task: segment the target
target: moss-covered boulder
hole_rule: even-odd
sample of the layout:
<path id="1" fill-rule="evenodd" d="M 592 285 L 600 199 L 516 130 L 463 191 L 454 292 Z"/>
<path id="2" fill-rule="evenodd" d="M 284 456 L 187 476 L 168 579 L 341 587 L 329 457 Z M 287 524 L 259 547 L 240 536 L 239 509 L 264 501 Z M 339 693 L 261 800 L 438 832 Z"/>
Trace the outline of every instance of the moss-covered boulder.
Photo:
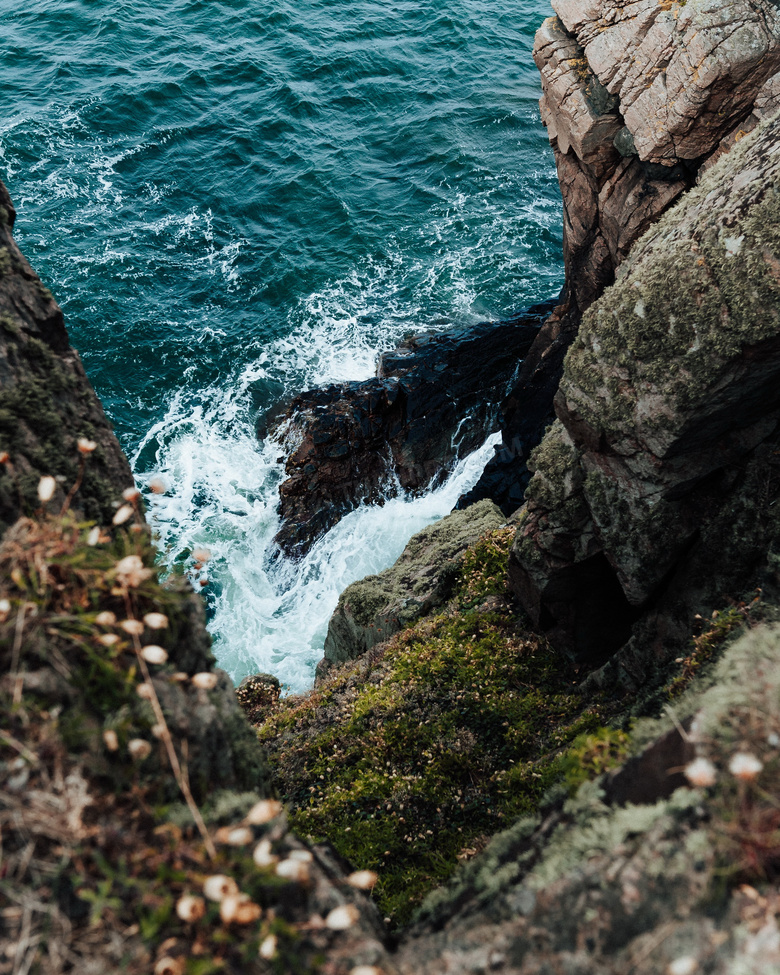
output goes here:
<path id="1" fill-rule="evenodd" d="M 357 659 L 334 670 L 310 695 L 280 700 L 275 712 L 258 728 L 279 792 L 291 806 L 291 821 L 301 835 L 328 841 L 358 868 L 373 870 L 380 876 L 375 891 L 383 911 L 397 924 L 406 922 L 424 894 L 453 873 L 460 860 L 472 857 L 494 831 L 521 814 L 533 813 L 549 788 L 567 778 L 570 756 L 584 754 L 581 737 L 601 727 L 617 706 L 600 694 L 584 699 L 573 684 L 574 676 L 565 660 L 530 630 L 507 590 L 507 553 L 515 529 L 506 527 L 487 533 L 454 563 L 450 604 Z M 601 760 L 593 753 L 591 767 Z"/>
<path id="2" fill-rule="evenodd" d="M 486 532 L 504 524 L 505 519 L 499 508 L 490 501 L 482 501 L 464 510 L 453 513 L 414 535 L 395 564 L 378 575 L 368 576 L 344 589 L 330 622 L 319 672 L 321 677 L 331 665 L 354 659 L 445 603 L 450 596 L 460 560 L 468 547 Z"/>

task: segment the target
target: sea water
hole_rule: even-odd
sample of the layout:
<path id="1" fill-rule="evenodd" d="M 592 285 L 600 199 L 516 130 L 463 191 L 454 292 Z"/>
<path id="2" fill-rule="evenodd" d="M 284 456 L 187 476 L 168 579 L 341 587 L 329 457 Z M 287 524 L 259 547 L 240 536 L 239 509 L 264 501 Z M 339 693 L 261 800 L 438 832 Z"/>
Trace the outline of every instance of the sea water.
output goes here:
<path id="1" fill-rule="evenodd" d="M 255 435 L 265 411 L 286 397 L 316 385 L 370 377 L 378 354 L 408 333 L 506 317 L 557 292 L 562 278 L 560 200 L 551 152 L 538 114 L 539 80 L 531 55 L 534 30 L 551 11 L 545 0 L 398 0 L 231 0 L 0 0 L 4 31 L 0 76 L 0 171 L 18 210 L 15 238 L 64 309 L 69 332 L 142 485 L 158 475 L 168 490 L 148 502 L 163 564 L 183 563 L 194 546 L 211 549 L 205 592 L 217 658 L 236 680 L 257 670 L 274 672 L 293 691 L 309 686 L 339 592 L 351 581 L 391 564 L 413 532 L 446 514 L 478 476 L 492 445 L 461 461 L 444 485 L 418 499 L 402 497 L 351 513 L 295 565 L 273 550 L 283 447 Z"/>

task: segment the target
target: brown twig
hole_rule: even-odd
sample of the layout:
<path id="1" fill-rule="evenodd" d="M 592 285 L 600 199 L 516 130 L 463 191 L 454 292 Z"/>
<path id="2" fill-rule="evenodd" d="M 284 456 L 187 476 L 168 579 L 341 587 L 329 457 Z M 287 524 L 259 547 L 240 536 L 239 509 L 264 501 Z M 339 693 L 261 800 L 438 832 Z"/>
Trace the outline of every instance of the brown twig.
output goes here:
<path id="1" fill-rule="evenodd" d="M 77 477 L 66 497 L 60 512 L 60 518 L 68 511 L 73 498 L 79 489 L 82 483 L 86 465 L 86 454 L 79 452 L 79 469 Z"/>
<path id="2" fill-rule="evenodd" d="M 142 648 L 138 636 L 135 632 L 132 636 L 135 653 L 145 681 L 151 692 L 150 701 L 158 724 L 161 730 L 161 737 L 165 746 L 171 768 L 178 786 L 192 815 L 196 825 L 202 837 L 211 861 L 216 860 L 217 852 L 204 820 L 190 789 L 188 775 L 183 770 L 176 753 L 174 743 L 157 694 L 153 684 L 148 666 L 141 652 Z M 132 606 L 127 589 L 125 587 L 125 602 L 128 619 L 135 619 Z"/>

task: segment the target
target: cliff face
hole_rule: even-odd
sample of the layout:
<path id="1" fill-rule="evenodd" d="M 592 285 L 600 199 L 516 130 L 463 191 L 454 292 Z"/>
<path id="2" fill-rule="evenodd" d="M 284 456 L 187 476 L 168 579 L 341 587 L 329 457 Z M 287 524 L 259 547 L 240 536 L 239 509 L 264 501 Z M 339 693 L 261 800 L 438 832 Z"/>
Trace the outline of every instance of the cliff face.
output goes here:
<path id="1" fill-rule="evenodd" d="M 66 492 L 77 478 L 79 453 L 77 447 L 77 438 L 92 440 L 97 445 L 86 466 L 83 483 L 74 502 L 77 510 L 88 518 L 109 522 L 122 490 L 133 485 L 130 468 L 99 401 L 84 372 L 78 353 L 70 346 L 60 308 L 20 252 L 11 234 L 16 214 L 6 189 L 0 182 L 0 454 L 8 457 L 0 466 L 0 532 L 20 516 L 38 508 L 37 487 L 40 476 L 49 475 L 59 479 L 55 499 L 62 505 Z"/>
<path id="2" fill-rule="evenodd" d="M 501 449 L 465 503 L 489 497 L 508 514 L 520 505 L 530 476 L 526 459 L 552 418 L 552 400 L 562 373 L 563 359 L 578 330 L 581 315 L 615 279 L 615 274 L 637 239 L 695 182 L 701 172 L 721 154 L 780 106 L 780 14 L 773 3 L 658 2 L 654 0 L 618 3 L 613 0 L 555 0 L 556 16 L 545 21 L 537 33 L 534 54 L 542 79 L 541 111 L 555 154 L 563 202 L 565 283 L 560 305 L 543 328 L 525 360 L 516 383 L 504 405 Z"/>
<path id="3" fill-rule="evenodd" d="M 621 4 L 608 0 L 557 0 L 552 4 L 558 16 L 546 20 L 537 34 L 534 56 L 542 77 L 541 111 L 555 152 L 564 205 L 564 253 L 569 293 L 582 313 L 610 282 L 635 241 L 695 180 L 698 170 L 780 106 L 780 14 L 772 3 L 662 2 L 643 0 Z"/>
<path id="4" fill-rule="evenodd" d="M 701 182 L 644 237 L 621 267 L 617 283 L 584 314 L 580 332 L 568 356 L 556 407 L 559 419 L 534 455 L 536 472 L 529 488 L 527 512 L 514 549 L 513 573 L 516 587 L 530 613 L 562 645 L 584 658 L 607 654 L 625 642 L 627 625 L 649 611 L 664 620 L 666 653 L 674 653 L 672 631 L 727 593 L 736 595 L 753 582 L 777 531 L 774 503 L 777 496 L 776 433 L 779 418 L 780 274 L 779 117 L 775 117 L 741 142 L 702 176 Z M 642 679 L 641 666 L 632 679 Z"/>

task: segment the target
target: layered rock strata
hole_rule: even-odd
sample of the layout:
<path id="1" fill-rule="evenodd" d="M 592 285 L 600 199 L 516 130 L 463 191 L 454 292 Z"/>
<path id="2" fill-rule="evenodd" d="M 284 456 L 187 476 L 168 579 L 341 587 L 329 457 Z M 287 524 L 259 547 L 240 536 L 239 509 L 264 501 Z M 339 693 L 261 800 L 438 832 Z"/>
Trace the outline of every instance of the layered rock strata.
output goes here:
<path id="1" fill-rule="evenodd" d="M 507 322 L 485 323 L 444 333 L 415 336 L 381 357 L 374 380 L 335 385 L 301 394 L 273 421 L 272 428 L 288 442 L 297 443 L 286 461 L 287 478 L 280 487 L 282 526 L 275 539 L 287 554 L 298 557 L 347 513 L 362 503 L 379 503 L 401 490 L 416 493 L 431 487 L 455 461 L 480 446 L 497 425 L 499 405 L 508 392 L 550 306 L 546 304 Z"/>
<path id="2" fill-rule="evenodd" d="M 55 498 L 61 504 L 79 474 L 78 437 L 94 441 L 97 447 L 87 460 L 82 484 L 73 504 L 85 517 L 108 522 L 122 489 L 133 485 L 130 468 L 99 401 L 86 376 L 78 354 L 70 345 L 60 308 L 21 253 L 11 235 L 16 214 L 6 189 L 0 182 L 0 454 L 7 457 L 0 465 L 0 531 L 22 514 L 32 512 L 38 507 L 37 486 L 41 475 L 52 475 L 59 481 Z"/>
<path id="3" fill-rule="evenodd" d="M 780 106 L 780 16 L 775 5 L 768 2 L 735 4 L 659 2 L 648 0 L 619 4 L 611 0 L 555 0 L 556 17 L 547 18 L 537 33 L 534 56 L 542 77 L 541 113 L 554 151 L 563 201 L 565 285 L 562 303 L 539 336 L 503 409 L 502 444 L 478 485 L 464 500 L 465 504 L 490 496 L 508 514 L 520 504 L 530 476 L 527 465 L 528 455 L 553 417 L 552 398 L 562 373 L 563 358 L 578 329 L 581 315 L 614 280 L 616 272 L 638 238 L 694 183 L 698 175 L 721 154 Z"/>
<path id="4" fill-rule="evenodd" d="M 534 620 L 574 654 L 593 661 L 624 644 L 631 622 L 652 610 L 666 629 L 724 593 L 738 594 L 754 578 L 778 529 L 774 504 L 780 490 L 777 466 L 780 372 L 780 117 L 776 116 L 744 139 L 702 176 L 701 182 L 641 240 L 621 267 L 618 282 L 586 312 L 568 358 L 555 406 L 559 418 L 535 453 L 527 509 L 512 555 L 514 585 Z M 657 642 L 673 647 L 669 632 Z"/>

